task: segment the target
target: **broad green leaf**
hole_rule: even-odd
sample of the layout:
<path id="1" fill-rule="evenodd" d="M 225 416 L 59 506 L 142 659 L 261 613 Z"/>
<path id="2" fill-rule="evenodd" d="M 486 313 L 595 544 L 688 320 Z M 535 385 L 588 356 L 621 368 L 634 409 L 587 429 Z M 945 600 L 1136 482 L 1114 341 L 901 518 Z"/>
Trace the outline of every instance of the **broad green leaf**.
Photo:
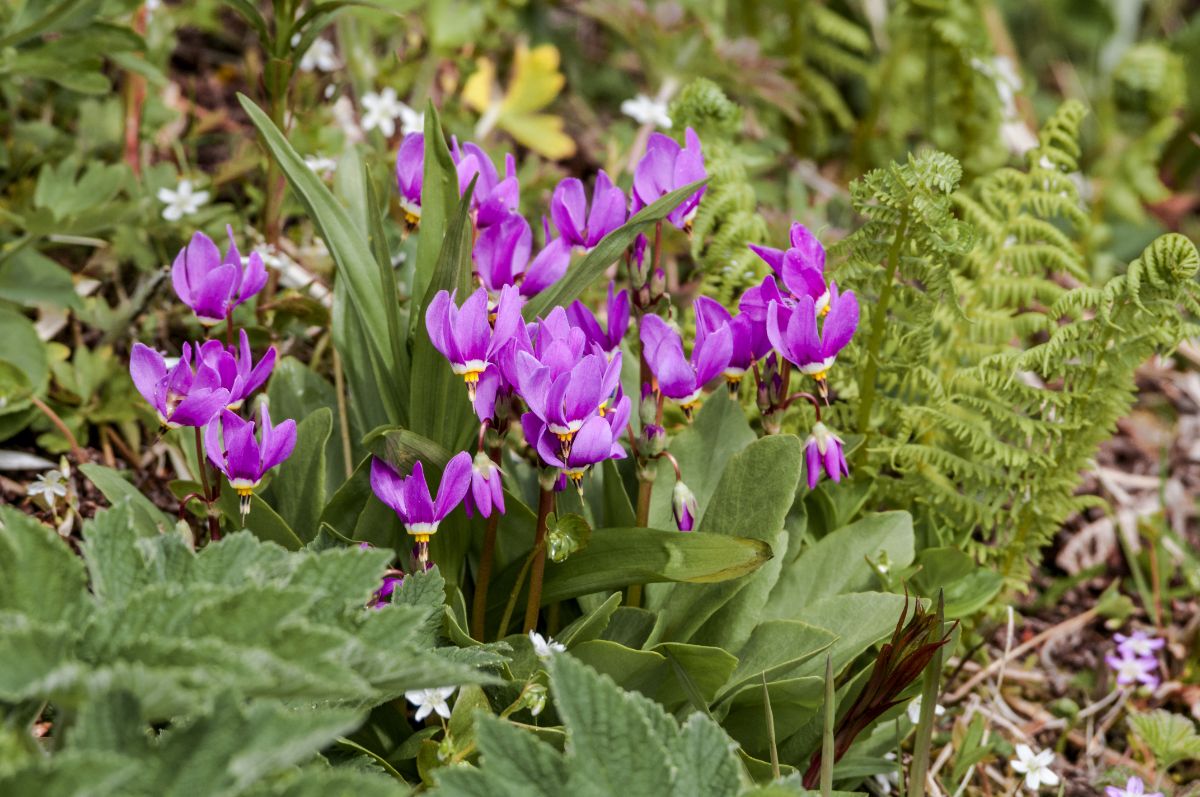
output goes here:
<path id="1" fill-rule="evenodd" d="M 82 564 L 65 542 L 54 531 L 14 508 L 0 506 L 0 612 L 18 612 L 34 619 L 48 622 L 67 621 L 75 615 L 83 600 L 86 581 Z"/>
<path id="2" fill-rule="evenodd" d="M 802 553 L 796 562 L 786 568 L 777 583 L 765 608 L 765 616 L 772 618 L 792 617 L 798 609 L 820 599 L 843 593 L 858 592 L 878 586 L 880 580 L 866 559 L 877 560 L 884 554 L 893 568 L 900 570 L 913 562 L 914 540 L 911 516 L 904 512 L 887 512 L 869 515 L 854 523 L 827 535 Z"/>
<path id="3" fill-rule="evenodd" d="M 134 527 L 140 536 L 148 536 L 174 528 L 175 520 L 164 513 L 117 471 L 95 463 L 80 465 L 80 470 L 92 481 L 110 503 L 114 505 L 123 500 L 128 501 L 134 513 Z"/>
<path id="4" fill-rule="evenodd" d="M 840 637 L 834 631 L 797 621 L 773 620 L 757 624 L 744 647 L 737 651 L 738 665 L 722 692 L 719 699 L 724 700 L 741 688 L 760 683 L 763 676 L 772 681 L 791 675 L 803 664 L 812 660 L 819 654 L 827 651 Z"/>
<path id="5" fill-rule="evenodd" d="M 352 393 L 359 402 L 370 402 L 383 408 L 385 417 L 382 422 L 405 423 L 407 416 L 402 396 L 407 393 L 404 373 L 399 372 L 396 364 L 404 361 L 389 333 L 388 314 L 396 311 L 385 304 L 389 293 L 381 282 L 378 266 L 362 228 L 336 200 L 318 176 L 313 173 L 263 111 L 245 95 L 239 95 L 239 101 L 257 128 L 265 144 L 310 214 L 336 263 L 338 279 L 344 280 L 350 306 L 362 325 L 364 337 L 356 342 L 362 347 L 346 347 L 346 341 L 335 341 L 344 359 Z"/>
<path id="6" fill-rule="evenodd" d="M 244 518 L 244 528 L 262 540 L 273 542 L 293 551 L 298 551 L 305 544 L 286 521 L 258 494 L 251 494 L 250 512 Z M 238 494 L 222 476 L 223 483 L 220 495 L 215 504 L 227 521 L 230 527 L 237 528 L 243 525 Z"/>
<path id="7" fill-rule="evenodd" d="M 523 313 L 527 320 L 545 315 L 555 306 L 568 305 L 590 286 L 598 281 L 608 267 L 619 260 L 625 249 L 632 245 L 638 234 L 647 230 L 651 225 L 665 218 L 674 209 L 703 185 L 705 181 L 698 181 L 669 193 L 637 213 L 622 226 L 606 235 L 591 251 L 569 269 L 561 280 L 526 303 Z"/>
<path id="8" fill-rule="evenodd" d="M 613 592 L 600 606 L 574 622 L 557 634 L 557 639 L 569 648 L 572 644 L 576 644 L 599 638 L 607 627 L 613 615 L 621 604 L 622 596 L 620 592 Z"/>
<path id="9" fill-rule="evenodd" d="M 824 679 L 813 675 L 799 678 L 771 681 L 767 686 L 777 739 L 786 739 L 812 719 L 823 702 Z M 759 757 L 769 757 L 769 740 L 765 721 L 763 688 L 761 682 L 750 682 L 729 697 L 725 705 L 727 712 L 721 720 L 721 726 L 752 755 Z"/>
<path id="10" fill-rule="evenodd" d="M 687 690 L 675 675 L 673 666 L 666 655 L 668 649 L 676 663 L 685 673 L 703 701 L 709 704 L 734 669 L 738 661 L 730 654 L 718 648 L 671 643 L 651 650 L 635 650 L 611 641 L 597 639 L 575 645 L 571 649 L 571 655 L 610 677 L 624 689 L 636 691 L 656 701 L 671 710 L 684 706 L 689 702 Z"/>
<path id="11" fill-rule="evenodd" d="M 799 610 L 791 619 L 824 629 L 838 636 L 827 653 L 832 656 L 835 672 L 839 672 L 849 662 L 872 645 L 890 636 L 905 606 L 905 596 L 886 593 L 865 592 L 839 595 L 819 600 Z M 812 675 L 823 673 L 823 656 L 802 665 L 797 674 Z"/>
<path id="12" fill-rule="evenodd" d="M 45 390 L 49 372 L 49 364 L 45 345 L 41 341 L 31 321 L 16 311 L 0 306 L 0 340 L 5 341 L 0 353 L 0 361 L 9 363 L 22 373 L 35 394 L 41 394 Z"/>
<path id="13" fill-rule="evenodd" d="M 29 307 L 40 304 L 50 304 L 65 308 L 77 309 L 81 307 L 80 298 L 76 292 L 70 271 L 32 248 L 24 248 L 0 264 L 0 299 Z"/>
<path id="14" fill-rule="evenodd" d="M 488 715 L 480 715 L 476 721 L 476 732 L 482 768 L 455 767 L 438 770 L 436 794 L 446 797 L 537 797 L 558 797 L 567 778 L 567 772 L 560 753 L 528 731 L 520 730 L 512 724 Z"/>
<path id="15" fill-rule="evenodd" d="M 790 435 L 777 435 L 755 441 L 730 458 L 698 527 L 702 532 L 715 531 L 757 539 L 765 544 L 778 543 L 797 483 L 801 476 L 801 451 L 798 439 Z M 678 586 L 669 595 L 665 604 L 661 638 L 674 641 L 696 641 L 736 650 L 745 642 L 761 612 L 781 563 L 763 570 L 767 577 L 760 582 L 759 576 L 714 587 Z"/>
<path id="16" fill-rule="evenodd" d="M 346 479 L 346 475 L 341 431 L 337 419 L 337 400 L 334 388 L 331 384 L 298 359 L 287 355 L 278 361 L 272 373 L 267 392 L 272 414 L 281 419 L 290 418 L 300 421 L 319 409 L 326 408 L 333 414 L 334 422 L 333 428 L 325 447 L 325 491 L 330 496 Z M 356 452 L 361 456 L 362 450 L 353 424 L 351 424 L 351 447 L 352 455 Z"/>
<path id="17" fill-rule="evenodd" d="M 316 535 L 321 511 L 325 504 L 325 457 L 326 445 L 331 435 L 333 419 L 329 409 L 322 407 L 298 420 L 295 449 L 292 454 L 279 468 L 278 473 L 263 492 L 264 500 L 276 507 L 279 515 L 303 542 L 311 541 Z"/>
<path id="18" fill-rule="evenodd" d="M 684 533 L 642 528 L 594 529 L 588 546 L 561 563 L 547 563 L 542 598 L 543 605 L 589 593 L 618 589 L 633 583 L 649 583 L 669 581 L 709 584 L 738 578 L 762 566 L 772 555 L 770 547 L 761 541 L 710 533 Z M 499 577 L 492 591 L 490 609 L 501 611 L 520 564 L 515 562 Z"/>
<path id="19" fill-rule="evenodd" d="M 742 405 L 730 399 L 726 391 L 717 390 L 707 398 L 690 425 L 671 439 L 669 451 L 679 463 L 682 479 L 695 494 L 697 501 L 697 523 L 701 522 L 727 465 L 732 457 L 758 438 L 746 419 Z M 671 500 L 674 472 L 669 462 L 664 458 L 659 461 L 648 523 L 653 527 L 670 527 L 673 523 Z"/>

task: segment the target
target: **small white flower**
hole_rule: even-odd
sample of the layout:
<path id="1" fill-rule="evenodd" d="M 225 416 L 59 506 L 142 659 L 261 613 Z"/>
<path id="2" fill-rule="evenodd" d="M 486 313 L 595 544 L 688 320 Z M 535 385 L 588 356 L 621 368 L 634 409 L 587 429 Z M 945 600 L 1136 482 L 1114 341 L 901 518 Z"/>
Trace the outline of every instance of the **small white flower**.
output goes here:
<path id="1" fill-rule="evenodd" d="M 323 72 L 333 72 L 342 66 L 341 62 L 336 53 L 335 48 L 332 42 L 323 38 L 316 38 L 301 58 L 299 65 L 300 70 L 306 72 L 318 71 Z"/>
<path id="2" fill-rule="evenodd" d="M 919 695 L 909 703 L 906 710 L 910 721 L 915 724 L 919 722 L 923 696 Z M 939 717 L 945 714 L 945 708 L 939 704 L 935 704 L 934 716 Z"/>
<path id="3" fill-rule="evenodd" d="M 556 641 L 549 637 L 544 637 L 536 632 L 531 630 L 528 635 L 534 651 L 538 658 L 544 661 L 550 659 L 554 654 L 565 652 L 566 648 L 562 643 Z"/>
<path id="4" fill-rule="evenodd" d="M 162 4 L 162 0 L 145 0 L 144 7 L 147 13 L 147 17 L 151 15 L 160 8 Z"/>
<path id="5" fill-rule="evenodd" d="M 161 188 L 157 193 L 157 199 L 165 205 L 161 216 L 168 221 L 177 221 L 184 217 L 195 214 L 209 199 L 209 192 L 194 190 L 192 181 L 188 179 L 181 179 L 175 190 Z"/>
<path id="6" fill-rule="evenodd" d="M 1036 792 L 1040 790 L 1042 786 L 1056 786 L 1059 782 L 1059 777 L 1049 768 L 1055 757 L 1055 753 L 1051 750 L 1044 750 L 1035 754 L 1029 746 L 1024 744 L 1018 744 L 1015 749 L 1017 757 L 1009 762 L 1011 767 L 1015 772 L 1024 775 L 1024 785 L 1028 790 Z"/>
<path id="7" fill-rule="evenodd" d="M 893 792 L 894 787 L 899 784 L 899 771 L 894 767 L 887 772 L 875 774 L 873 778 L 875 785 L 876 792 L 885 797 Z M 885 754 L 884 758 L 890 761 L 896 761 L 896 754 L 890 752 Z"/>
<path id="8" fill-rule="evenodd" d="M 40 495 L 49 508 L 53 510 L 59 499 L 67 496 L 68 490 L 64 475 L 59 469 L 53 469 L 44 472 L 38 476 L 36 481 L 29 484 L 26 488 L 26 492 L 29 497 Z"/>
<path id="9" fill-rule="evenodd" d="M 547 691 L 546 687 L 539 684 L 532 684 L 527 689 L 525 693 L 525 703 L 529 708 L 531 715 L 536 717 L 545 709 L 547 702 Z"/>
<path id="10" fill-rule="evenodd" d="M 451 715 L 450 709 L 447 701 L 458 687 L 440 687 L 428 689 L 406 691 L 405 696 L 407 701 L 417 707 L 415 718 L 418 722 L 424 719 L 432 713 L 448 719 Z"/>
<path id="11" fill-rule="evenodd" d="M 424 128 L 424 113 L 415 110 L 405 104 L 400 103 L 400 131 L 402 135 L 406 136 L 411 133 L 416 133 L 423 132 Z"/>
<path id="12" fill-rule="evenodd" d="M 306 155 L 304 158 L 305 163 L 314 173 L 323 178 L 327 178 L 332 175 L 337 165 L 337 161 L 331 158 L 319 155 Z"/>
<path id="13" fill-rule="evenodd" d="M 361 97 L 362 114 L 361 119 L 362 128 L 367 131 L 378 129 L 386 138 L 391 138 L 396 132 L 396 119 L 402 119 L 402 128 L 408 130 L 415 119 L 405 114 L 416 114 L 409 107 L 399 100 L 395 89 L 386 86 L 380 93 L 368 92 Z"/>
<path id="14" fill-rule="evenodd" d="M 641 125 L 647 124 L 665 129 L 671 129 L 672 121 L 667 112 L 667 104 L 639 93 L 635 98 L 623 101 L 620 107 L 622 113 L 632 118 Z"/>

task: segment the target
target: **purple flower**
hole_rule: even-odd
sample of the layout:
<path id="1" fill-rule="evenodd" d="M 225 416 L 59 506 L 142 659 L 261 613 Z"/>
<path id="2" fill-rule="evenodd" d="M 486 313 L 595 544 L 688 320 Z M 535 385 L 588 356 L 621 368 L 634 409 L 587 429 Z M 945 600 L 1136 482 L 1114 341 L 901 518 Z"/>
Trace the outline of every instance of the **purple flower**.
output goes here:
<path id="1" fill-rule="evenodd" d="M 591 466 L 610 458 L 619 458 L 625 456 L 625 452 L 614 438 L 613 427 L 607 419 L 595 414 L 586 420 L 574 434 L 574 438 L 569 449 L 565 454 L 560 447 L 561 437 L 555 433 L 532 412 L 522 415 L 522 427 L 527 440 L 547 465 L 561 469 L 560 479 L 555 489 L 562 490 L 569 479 L 582 491 L 582 478 Z"/>
<path id="2" fill-rule="evenodd" d="M 515 160 L 511 154 L 505 155 L 506 175 L 501 180 L 490 157 L 477 145 L 471 142 L 464 142 L 460 147 L 456 138 L 452 138 L 451 155 L 457 171 L 460 195 L 465 192 L 472 179 L 477 179 L 471 201 L 472 208 L 475 212 L 475 223 L 478 228 L 484 228 L 501 221 L 507 216 L 517 211 L 519 204 L 519 186 L 515 172 Z"/>
<path id="3" fill-rule="evenodd" d="M 610 282 L 608 289 L 607 310 L 607 330 L 602 329 L 599 322 L 589 309 L 577 299 L 566 311 L 571 324 L 584 331 L 589 342 L 599 346 L 611 357 L 620 348 L 620 344 L 628 328 L 630 317 L 630 308 L 628 291 L 622 290 L 614 293 L 614 283 Z"/>
<path id="4" fill-rule="evenodd" d="M 704 385 L 722 372 L 729 364 L 733 351 L 733 335 L 728 325 L 724 325 L 702 338 L 697 338 L 690 361 L 684 355 L 680 335 L 657 315 L 647 315 L 642 320 L 640 336 L 645 359 L 658 382 L 659 390 L 667 397 L 677 401 L 688 417 L 699 402 Z"/>
<path id="5" fill-rule="evenodd" d="M 481 451 L 475 457 L 472 462 L 470 489 L 466 496 L 464 507 L 468 517 L 473 517 L 473 511 L 486 518 L 490 517 L 494 509 L 501 514 L 505 513 L 501 475 L 501 470 L 487 454 Z"/>
<path id="6" fill-rule="evenodd" d="M 723 373 L 731 391 L 735 393 L 744 375 L 757 358 L 755 349 L 756 329 L 754 322 L 748 315 L 741 314 L 734 318 L 722 304 L 708 297 L 701 296 L 695 300 L 694 307 L 696 322 L 696 339 L 698 345 L 710 335 L 727 326 L 731 333 L 732 349 L 730 359 Z"/>
<path id="7" fill-rule="evenodd" d="M 800 296 L 794 308 L 774 302 L 768 307 L 767 332 L 770 341 L 776 350 L 806 374 L 812 375 L 820 383 L 824 383 L 826 373 L 833 365 L 839 352 L 849 343 L 857 327 L 859 316 L 857 300 L 852 290 L 839 295 L 834 284 L 831 288 L 830 311 L 818 333 L 816 304 L 810 296 Z"/>
<path id="8" fill-rule="evenodd" d="M 793 222 L 790 231 L 790 247 L 787 251 L 751 244 L 749 248 L 767 263 L 774 271 L 782 276 L 791 262 L 790 269 L 804 268 L 813 269 L 823 274 L 826 258 L 825 249 L 818 239 L 801 222 Z"/>
<path id="9" fill-rule="evenodd" d="M 810 434 L 805 443 L 806 472 L 809 489 L 814 489 L 819 481 L 822 467 L 829 478 L 836 483 L 845 475 L 850 473 L 844 453 L 844 442 L 819 420 L 814 425 Z"/>
<path id="10" fill-rule="evenodd" d="M 253 251 L 244 265 L 233 238 L 232 227 L 227 227 L 230 247 L 223 261 L 215 243 L 205 234 L 197 232 L 187 246 L 180 250 L 172 265 L 172 280 L 174 288 L 181 301 L 191 307 L 202 324 L 211 326 L 225 320 L 231 311 L 262 289 L 268 278 L 261 256 Z"/>
<path id="11" fill-rule="evenodd" d="M 218 340 L 207 340 L 200 348 L 200 361 L 217 372 L 220 378 L 220 385 L 230 392 L 227 407 L 232 410 L 238 410 L 249 395 L 266 381 L 273 369 L 277 354 L 275 347 L 271 346 L 258 363 L 254 365 L 247 334 L 243 328 L 240 332 L 240 350 L 226 350 Z"/>
<path id="12" fill-rule="evenodd" d="M 1117 649 L 1122 656 L 1152 657 L 1154 652 L 1163 648 L 1166 641 L 1141 630 L 1135 630 L 1128 636 L 1118 633 L 1113 635 L 1118 644 Z"/>
<path id="13" fill-rule="evenodd" d="M 689 127 L 685 133 L 686 146 L 682 148 L 670 137 L 657 132 L 650 136 L 645 154 L 636 166 L 634 175 L 632 212 L 636 213 L 672 191 L 707 177 L 700 141 L 693 129 Z M 667 215 L 667 220 L 680 229 L 689 229 L 706 187 L 701 187 Z"/>
<path id="14" fill-rule="evenodd" d="M 215 370 L 201 361 L 194 372 L 191 367 L 191 345 L 185 342 L 179 362 L 168 370 L 161 354 L 140 343 L 135 343 L 130 357 L 130 373 L 137 390 L 156 411 L 160 422 L 165 428 L 202 427 L 231 400 L 229 391 L 221 386 L 221 378 Z"/>
<path id="15" fill-rule="evenodd" d="M 569 246 L 591 249 L 610 232 L 624 224 L 627 212 L 627 202 L 624 192 L 618 187 L 614 186 L 606 173 L 601 169 L 597 174 L 589 214 L 586 196 L 582 182 L 576 178 L 567 178 L 560 182 L 553 194 L 550 206 L 551 217 L 561 236 Z"/>
<path id="16" fill-rule="evenodd" d="M 399 202 L 407 223 L 413 226 L 418 226 L 421 216 L 421 197 L 423 182 L 424 156 L 424 133 L 411 133 L 405 136 L 398 151 L 395 171 L 399 194 Z"/>
<path id="17" fill-rule="evenodd" d="M 570 261 L 570 247 L 563 237 L 552 239 L 548 237 L 546 246 L 530 261 L 532 246 L 532 232 L 527 220 L 515 213 L 507 213 L 479 233 L 472 254 L 478 278 L 491 295 L 496 296 L 504 286 L 518 286 L 521 296 L 533 296 L 555 282 L 565 273 Z"/>
<path id="18" fill-rule="evenodd" d="M 371 600 L 368 605 L 369 608 L 377 609 L 381 609 L 390 602 L 395 589 L 404 583 L 404 575 L 398 571 L 389 571 L 383 578 L 381 586 L 373 593 Z"/>
<path id="19" fill-rule="evenodd" d="M 244 420 L 228 409 L 223 410 L 206 426 L 204 440 L 207 457 L 217 469 L 227 477 L 231 485 L 240 497 L 241 513 L 244 519 L 249 510 L 251 493 L 268 471 L 289 457 L 296 443 L 296 423 L 289 418 L 276 427 L 272 425 L 267 405 L 263 403 L 261 410 L 261 440 L 255 440 L 255 422 Z"/>
<path id="20" fill-rule="evenodd" d="M 1145 792 L 1145 786 L 1143 781 L 1139 778 L 1131 775 L 1128 779 L 1124 788 L 1120 788 L 1116 786 L 1106 786 L 1105 793 L 1107 797 L 1163 797 L 1162 792 Z"/>
<path id="21" fill-rule="evenodd" d="M 518 352 L 516 365 L 518 390 L 532 414 L 558 439 L 561 459 L 567 458 L 574 445 L 573 440 L 585 424 L 593 418 L 599 418 L 600 409 L 616 389 L 620 379 L 621 358 L 618 352 L 611 361 L 601 354 L 590 354 L 576 360 L 567 367 L 556 359 L 561 350 L 553 341 L 547 346 L 549 364 L 526 352 Z"/>
<path id="22" fill-rule="evenodd" d="M 1144 684 L 1152 689 L 1158 686 L 1160 680 L 1157 674 L 1158 663 L 1155 659 L 1123 654 L 1119 656 L 1110 654 L 1105 657 L 1106 664 L 1116 673 L 1117 684 L 1124 686 L 1136 683 Z"/>
<path id="23" fill-rule="evenodd" d="M 755 360 L 762 358 L 772 351 L 772 345 L 767 332 L 767 319 L 770 306 L 775 303 L 790 307 L 794 306 L 794 300 L 780 290 L 773 275 L 767 275 L 761 284 L 747 289 L 739 299 L 739 317 L 747 317 L 751 333 L 751 351 Z"/>
<path id="24" fill-rule="evenodd" d="M 470 487 L 472 466 L 470 453 L 464 451 L 457 454 L 448 462 L 442 476 L 435 501 L 431 496 L 421 462 L 416 462 L 409 477 L 401 477 L 388 463 L 373 457 L 370 479 L 373 492 L 385 504 L 394 510 L 409 532 L 419 543 L 428 542 L 430 536 L 437 532 L 439 524 L 457 506 L 462 502 Z"/>
<path id="25" fill-rule="evenodd" d="M 698 509 L 696 499 L 694 494 L 683 481 L 677 479 L 672 494 L 672 510 L 679 531 L 689 532 L 693 530 Z"/>
<path id="26" fill-rule="evenodd" d="M 514 289 L 506 287 L 501 293 L 496 309 L 494 325 L 489 322 L 488 293 L 484 288 L 479 288 L 458 308 L 454 303 L 454 295 L 443 290 L 438 292 L 428 306 L 426 313 L 426 327 L 432 344 L 450 363 L 453 372 L 463 377 L 471 401 L 475 402 L 477 397 L 476 388 L 483 374 L 496 365 L 498 351 L 516 332 L 522 321 L 520 313 L 521 300 Z"/>

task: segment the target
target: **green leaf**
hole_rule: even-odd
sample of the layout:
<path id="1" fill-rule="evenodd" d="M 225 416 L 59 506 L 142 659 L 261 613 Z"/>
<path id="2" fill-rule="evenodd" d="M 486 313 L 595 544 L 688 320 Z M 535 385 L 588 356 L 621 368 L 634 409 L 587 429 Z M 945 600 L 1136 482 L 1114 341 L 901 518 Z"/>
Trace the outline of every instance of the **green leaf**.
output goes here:
<path id="1" fill-rule="evenodd" d="M 1129 725 L 1138 738 L 1142 740 L 1154 755 L 1157 768 L 1160 772 L 1165 772 L 1177 763 L 1189 760 L 1200 760 L 1200 736 L 1197 732 L 1194 723 L 1186 717 L 1172 713 L 1164 709 L 1157 709 L 1149 712 L 1134 714 L 1128 718 Z"/>
<path id="2" fill-rule="evenodd" d="M 697 523 L 701 522 L 730 459 L 756 440 L 757 436 L 747 421 L 741 405 L 730 399 L 726 391 L 716 391 L 707 398 L 690 425 L 671 439 L 669 450 L 679 464 L 682 478 L 697 498 Z M 664 458 L 659 461 L 657 468 L 656 487 L 652 495 L 649 525 L 653 527 L 670 527 L 673 523 L 671 496 L 674 472 L 669 462 Z"/>
<path id="3" fill-rule="evenodd" d="M 74 287 L 71 272 L 53 260 L 30 248 L 24 248 L 0 264 L 0 299 L 29 307 L 41 304 L 49 304 L 64 308 L 79 309 L 82 305 Z"/>
<path id="4" fill-rule="evenodd" d="M 5 342 L 0 354 L 0 361 L 9 363 L 21 372 L 34 393 L 39 394 L 44 393 L 49 373 L 49 364 L 45 346 L 40 339 L 31 321 L 16 311 L 0 306 L 0 339 Z"/>
<path id="5" fill-rule="evenodd" d="M 332 430 L 333 420 L 329 409 L 323 407 L 308 415 L 301 417 L 297 424 L 296 444 L 292 455 L 280 466 L 279 471 L 264 492 L 263 498 L 279 509 L 277 513 L 303 543 L 313 539 L 318 531 L 320 514 L 325 504 L 325 450 Z"/>
<path id="6" fill-rule="evenodd" d="M 326 408 L 337 418 L 337 400 L 334 388 L 331 384 L 298 359 L 287 355 L 277 362 L 268 385 L 267 393 L 272 413 L 281 418 L 303 419 L 322 408 Z M 325 477 L 324 482 L 326 494 L 330 494 L 344 482 L 346 473 L 340 429 L 335 423 L 324 450 L 325 464 Z M 353 427 L 351 433 L 351 450 L 361 452 Z"/>
<path id="7" fill-rule="evenodd" d="M 594 530 L 588 546 L 562 563 L 547 563 L 542 599 L 543 605 L 589 593 L 618 589 L 633 583 L 649 583 L 669 581 L 709 584 L 738 578 L 757 569 L 772 556 L 770 547 L 761 541 L 710 533 L 689 533 L 639 528 Z M 492 591 L 493 602 L 489 609 L 501 610 L 521 563 L 515 563 L 502 573 Z"/>
<path id="8" fill-rule="evenodd" d="M 838 595 L 817 601 L 799 610 L 792 619 L 827 630 L 838 636 L 828 652 L 832 658 L 836 672 L 873 644 L 890 636 L 905 605 L 905 597 L 888 593 L 866 592 Z M 824 661 L 808 660 L 796 674 L 811 675 L 820 674 Z"/>
<path id="9" fill-rule="evenodd" d="M 422 304 L 415 307 L 410 320 L 411 329 L 415 331 L 424 325 L 424 297 L 428 296 L 430 287 L 441 260 L 448 227 L 460 203 L 457 170 L 452 159 L 440 121 L 440 116 L 431 99 L 427 104 L 424 115 L 424 130 L 425 152 L 421 202 L 421 219 L 411 295 L 422 300 Z"/>
<path id="10" fill-rule="evenodd" d="M 50 622 L 67 620 L 73 616 L 83 601 L 86 581 L 81 561 L 74 555 L 65 542 L 51 529 L 13 508 L 0 507 L 0 612 L 12 611 L 24 614 L 33 619 Z"/>
<path id="11" fill-rule="evenodd" d="M 308 167 L 265 113 L 248 97 L 239 94 L 239 101 L 257 128 L 267 148 L 279 165 L 316 224 L 336 263 L 337 278 L 344 281 L 351 310 L 361 323 L 365 336 L 356 342 L 362 347 L 351 346 L 344 340 L 335 342 L 344 359 L 352 394 L 358 402 L 371 402 L 381 407 L 386 421 L 404 424 L 407 415 L 402 396 L 406 395 L 405 375 L 399 372 L 395 365 L 405 361 L 389 334 L 388 314 L 396 311 L 385 304 L 389 293 L 381 282 L 378 266 L 363 229 L 335 199 L 323 182 Z"/>
<path id="12" fill-rule="evenodd" d="M 755 441 L 730 458 L 699 525 L 700 532 L 713 531 L 757 539 L 765 544 L 778 543 L 801 474 L 802 458 L 798 439 L 790 435 L 776 435 Z M 676 587 L 667 598 L 663 612 L 662 630 L 664 639 L 697 641 L 736 650 L 744 643 L 760 614 L 782 562 L 777 562 L 753 578 L 706 588 L 687 586 Z"/>
<path id="13" fill-rule="evenodd" d="M 688 687 L 677 678 L 668 654 L 683 671 L 705 705 L 709 704 L 735 668 L 737 661 L 732 655 L 718 648 L 672 643 L 649 650 L 635 650 L 611 641 L 597 639 L 572 646 L 571 655 L 611 678 L 624 689 L 636 691 L 672 710 L 689 705 Z"/>
<path id="14" fill-rule="evenodd" d="M 436 266 L 420 307 L 414 310 L 420 315 L 414 334 L 413 371 L 423 378 L 411 381 L 409 402 L 410 425 L 413 430 L 452 450 L 462 449 L 471 436 L 474 418 L 464 381 L 454 374 L 444 356 L 433 347 L 424 318 L 425 310 L 438 291 L 447 290 L 461 303 L 470 291 L 472 225 L 470 219 L 470 199 L 475 181 L 464 193 L 448 226 Z"/>
<path id="15" fill-rule="evenodd" d="M 824 681 L 821 677 L 808 676 L 800 678 L 772 681 L 767 686 L 777 739 L 786 739 L 815 717 L 824 697 Z M 724 707 L 726 712 L 720 725 L 752 755 L 763 757 L 769 756 L 769 740 L 764 720 L 763 688 L 761 683 L 749 683 L 728 697 Z"/>
<path id="16" fill-rule="evenodd" d="M 662 220 L 682 202 L 702 187 L 706 181 L 701 180 L 673 191 L 641 210 L 620 227 L 608 234 L 555 284 L 526 303 L 523 312 L 526 319 L 541 317 L 554 307 L 568 305 L 601 277 L 606 269 L 618 260 L 626 249 L 631 246 L 638 235 L 657 222 Z"/>
<path id="17" fill-rule="evenodd" d="M 914 553 L 914 538 L 911 516 L 904 512 L 887 512 L 870 515 L 852 524 L 827 535 L 802 553 L 795 564 L 789 566 L 777 582 L 765 609 L 765 616 L 775 618 L 794 616 L 796 610 L 820 599 L 843 593 L 863 591 L 878 585 L 878 577 L 866 559 L 876 560 L 885 553 L 892 567 L 898 570 L 912 564 Z"/>
<path id="18" fill-rule="evenodd" d="M 95 463 L 88 463 L 80 466 L 80 470 L 89 478 L 111 504 L 116 505 L 122 501 L 128 501 L 134 514 L 134 527 L 141 536 L 149 536 L 174 528 L 175 521 L 161 510 L 117 471 Z"/>
<path id="19" fill-rule="evenodd" d="M 258 494 L 251 494 L 250 511 L 245 517 L 244 528 L 260 539 L 278 544 L 289 550 L 298 551 L 303 547 L 304 543 L 286 521 Z M 241 515 L 239 497 L 227 480 L 222 477 L 223 481 L 222 491 L 215 504 L 231 526 L 237 528 L 242 526 L 243 520 Z"/>
<path id="20" fill-rule="evenodd" d="M 551 746 L 541 741 L 532 733 L 519 729 L 507 722 L 485 714 L 476 719 L 477 742 L 481 755 L 481 768 L 467 767 L 446 768 L 438 772 L 436 794 L 451 797 L 459 795 L 475 797 L 525 797 L 529 796 L 558 797 L 567 778 L 567 771 L 561 754 Z"/>
<path id="21" fill-rule="evenodd" d="M 723 700 L 744 687 L 752 687 L 759 684 L 764 676 L 770 681 L 793 674 L 801 665 L 830 648 L 840 636 L 834 631 L 801 622 L 788 620 L 772 620 L 756 625 L 744 647 L 737 651 L 738 665 L 718 699 Z"/>

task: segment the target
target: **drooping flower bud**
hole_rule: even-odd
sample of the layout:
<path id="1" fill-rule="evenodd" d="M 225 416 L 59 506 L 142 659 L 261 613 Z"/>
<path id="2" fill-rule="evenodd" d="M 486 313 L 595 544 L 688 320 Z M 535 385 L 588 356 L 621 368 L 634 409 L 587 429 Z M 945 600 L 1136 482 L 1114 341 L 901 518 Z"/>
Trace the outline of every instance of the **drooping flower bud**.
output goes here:
<path id="1" fill-rule="evenodd" d="M 666 449 L 666 435 L 664 427 L 651 423 L 643 425 L 639 449 L 643 456 L 648 459 L 656 457 Z"/>
<path id="2" fill-rule="evenodd" d="M 829 478 L 835 482 L 840 481 L 841 477 L 850 473 L 844 454 L 844 442 L 819 420 L 813 427 L 810 436 L 806 439 L 805 448 L 807 481 L 810 489 L 814 489 L 819 481 L 822 467 Z"/>
<path id="3" fill-rule="evenodd" d="M 672 494 L 672 510 L 678 527 L 680 531 L 688 532 L 693 530 L 698 509 L 697 502 L 694 494 L 683 481 L 677 479 Z"/>

